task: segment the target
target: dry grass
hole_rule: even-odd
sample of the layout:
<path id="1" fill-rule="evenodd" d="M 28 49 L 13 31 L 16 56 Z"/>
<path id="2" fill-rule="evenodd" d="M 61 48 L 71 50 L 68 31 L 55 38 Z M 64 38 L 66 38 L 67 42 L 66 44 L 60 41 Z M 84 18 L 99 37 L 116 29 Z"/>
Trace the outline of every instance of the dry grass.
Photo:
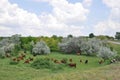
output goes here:
<path id="1" fill-rule="evenodd" d="M 98 68 L 94 69 L 85 71 L 78 71 L 67 73 L 61 73 L 63 74 L 60 73 L 56 74 L 52 74 L 48 76 L 41 78 L 35 78 L 31 80 L 120 80 L 120 63 L 116 63 L 118 64 L 113 64 L 105 66 L 106 67 Z"/>

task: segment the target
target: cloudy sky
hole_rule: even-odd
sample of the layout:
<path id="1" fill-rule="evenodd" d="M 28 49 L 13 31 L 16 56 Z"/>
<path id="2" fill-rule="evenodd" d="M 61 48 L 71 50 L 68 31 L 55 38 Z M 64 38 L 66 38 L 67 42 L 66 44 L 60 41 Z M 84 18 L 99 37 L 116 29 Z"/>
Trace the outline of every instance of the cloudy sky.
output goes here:
<path id="1" fill-rule="evenodd" d="M 114 36 L 116 32 L 120 32 L 120 0 L 0 0 L 0 36 L 10 36 L 14 34 L 20 34 L 24 36 L 30 36 L 28 35 L 35 36 L 42 36 L 40 35 L 47 36 L 57 35 L 60 36 L 66 36 L 70 34 L 74 35 L 75 36 L 80 36 L 89 35 L 89 33 L 93 33 L 96 35 L 105 35 Z"/>

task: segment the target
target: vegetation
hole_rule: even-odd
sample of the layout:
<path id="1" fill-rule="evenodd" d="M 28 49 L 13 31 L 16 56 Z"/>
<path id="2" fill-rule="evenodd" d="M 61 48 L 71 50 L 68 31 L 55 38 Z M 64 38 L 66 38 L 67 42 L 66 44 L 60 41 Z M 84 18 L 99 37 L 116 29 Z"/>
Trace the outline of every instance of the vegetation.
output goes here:
<path id="1" fill-rule="evenodd" d="M 89 38 L 92 38 L 96 36 L 92 33 L 90 33 L 89 36 Z"/>
<path id="2" fill-rule="evenodd" d="M 49 48 L 45 43 L 44 41 L 39 41 L 41 42 L 37 42 L 35 46 L 33 47 L 32 51 L 33 55 L 48 54 L 50 53 L 50 49 Z"/>
<path id="3" fill-rule="evenodd" d="M 71 35 L 69 35 L 66 37 L 59 37 L 55 35 L 51 37 L 46 37 L 42 36 L 38 37 L 30 37 L 32 36 L 24 37 L 20 37 L 22 36 L 17 34 L 10 37 L 6 37 L 0 38 L 0 80 L 50 80 L 118 80 L 120 76 L 119 75 L 115 75 L 116 73 L 119 74 L 120 64 L 119 66 L 120 56 L 120 45 L 109 43 L 106 41 L 110 39 L 108 38 L 102 38 L 105 36 L 100 37 L 97 36 L 89 38 L 90 37 L 75 37 Z M 114 61 L 114 64 L 110 64 L 112 59 L 113 63 Z"/>
<path id="4" fill-rule="evenodd" d="M 120 32 L 116 32 L 115 38 L 119 40 L 120 40 Z"/>

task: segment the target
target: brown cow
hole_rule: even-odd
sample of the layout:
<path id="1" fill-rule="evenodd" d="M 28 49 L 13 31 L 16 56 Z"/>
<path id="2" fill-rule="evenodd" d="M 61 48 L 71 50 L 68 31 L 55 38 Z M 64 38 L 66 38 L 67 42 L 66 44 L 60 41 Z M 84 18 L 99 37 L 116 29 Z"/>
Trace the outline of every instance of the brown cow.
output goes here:
<path id="1" fill-rule="evenodd" d="M 71 62 L 74 60 L 70 59 L 68 60 Z"/>
<path id="2" fill-rule="evenodd" d="M 18 59 L 16 58 L 11 59 L 14 61 L 15 61 Z"/>
<path id="3" fill-rule="evenodd" d="M 27 61 L 26 59 L 24 63 L 29 63 L 31 61 L 27 59 Z"/>
<path id="4" fill-rule="evenodd" d="M 8 53 L 6 53 L 5 56 L 9 58 L 10 57 L 12 56 Z"/>
<path id="5" fill-rule="evenodd" d="M 29 57 L 29 60 L 32 61 L 33 61 L 33 58 Z"/>
<path id="6" fill-rule="evenodd" d="M 75 67 L 76 69 L 76 63 L 69 63 L 68 65 L 71 67 Z"/>
<path id="7" fill-rule="evenodd" d="M 103 62 L 103 60 L 101 60 L 97 63 L 102 64 Z"/>
<path id="8" fill-rule="evenodd" d="M 67 62 L 64 60 L 60 60 L 62 61 L 60 62 L 65 64 Z"/>
<path id="9" fill-rule="evenodd" d="M 60 64 L 62 62 L 59 62 L 59 61 L 55 59 L 54 62 L 55 63 Z"/>

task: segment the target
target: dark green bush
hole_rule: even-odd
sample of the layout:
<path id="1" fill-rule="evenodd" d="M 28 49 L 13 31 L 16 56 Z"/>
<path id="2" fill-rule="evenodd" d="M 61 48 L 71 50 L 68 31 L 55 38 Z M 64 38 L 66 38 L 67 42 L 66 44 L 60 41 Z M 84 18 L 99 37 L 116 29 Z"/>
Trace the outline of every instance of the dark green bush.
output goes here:
<path id="1" fill-rule="evenodd" d="M 32 67 L 36 69 L 51 69 L 53 71 L 62 70 L 64 66 L 64 64 L 56 64 L 49 59 L 45 58 L 41 58 L 36 60 L 31 64 L 31 68 Z"/>
<path id="2" fill-rule="evenodd" d="M 118 56 L 115 56 L 115 59 L 118 61 L 120 61 L 120 55 L 116 55 Z"/>
<path id="3" fill-rule="evenodd" d="M 53 63 L 49 61 L 51 60 L 45 58 L 41 58 L 36 60 L 30 65 L 34 68 L 38 69 L 45 68 L 49 68 L 47 69 L 51 68 L 52 64 Z"/>
<path id="4" fill-rule="evenodd" d="M 9 64 L 13 65 L 17 65 L 19 62 L 11 60 Z"/>

